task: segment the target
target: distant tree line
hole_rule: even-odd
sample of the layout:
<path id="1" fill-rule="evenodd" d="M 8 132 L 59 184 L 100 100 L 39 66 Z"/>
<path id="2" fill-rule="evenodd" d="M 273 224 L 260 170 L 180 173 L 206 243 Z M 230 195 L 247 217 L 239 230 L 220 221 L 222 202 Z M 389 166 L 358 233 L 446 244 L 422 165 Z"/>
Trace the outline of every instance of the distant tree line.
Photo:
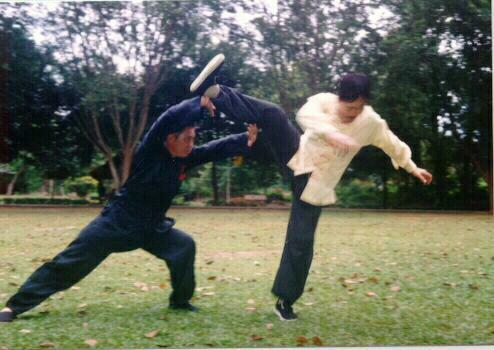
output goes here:
<path id="1" fill-rule="evenodd" d="M 201 1 L 191 2 L 66 2 L 50 10 L 39 4 L 2 4 L 0 8 L 0 29 L 5 40 L 0 53 L 0 83 L 3 87 L 2 112 L 8 156 L 0 170 L 10 174 L 7 191 L 23 194 L 34 190 L 50 179 L 55 189 L 66 179 L 94 174 L 118 189 L 128 177 L 134 151 L 149 126 L 167 108 L 189 96 L 188 86 L 204 64 L 216 53 L 223 52 L 228 57 L 220 81 L 252 95 L 278 103 L 292 119 L 307 97 L 319 92 L 334 91 L 337 80 L 344 72 L 356 71 L 368 74 L 373 82 L 372 106 L 411 148 L 416 162 L 432 171 L 435 177 L 432 186 L 424 187 L 403 171 L 395 171 L 383 152 L 367 148 L 353 160 L 338 189 L 341 206 L 396 208 L 463 209 L 473 210 L 488 209 L 492 192 L 492 134 L 491 7 L 489 1 L 465 1 L 345 0 L 341 1 L 279 0 L 276 12 L 254 1 Z M 227 194 L 233 196 L 248 193 L 280 193 L 288 189 L 262 140 L 248 159 L 215 163 L 196 170 L 184 183 L 184 198 L 209 197 L 214 204 L 223 202 Z M 233 124 L 223 118 L 207 119 L 201 127 L 200 142 L 243 130 L 245 126 Z M 42 31 L 45 40 L 35 45 L 32 34 Z"/>

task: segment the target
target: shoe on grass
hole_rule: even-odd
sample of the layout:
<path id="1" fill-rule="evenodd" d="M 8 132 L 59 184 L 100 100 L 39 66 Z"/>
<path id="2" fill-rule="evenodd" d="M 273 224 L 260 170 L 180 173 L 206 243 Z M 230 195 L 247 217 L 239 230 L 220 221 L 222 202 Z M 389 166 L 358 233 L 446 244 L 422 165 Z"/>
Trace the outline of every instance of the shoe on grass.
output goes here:
<path id="1" fill-rule="evenodd" d="M 180 310 L 194 312 L 198 312 L 199 310 L 200 309 L 196 307 L 188 302 L 179 304 L 172 303 L 169 305 L 169 309 L 176 310 Z"/>
<path id="2" fill-rule="evenodd" d="M 295 321 L 298 317 L 293 311 L 293 309 L 291 305 L 285 301 L 281 299 L 278 299 L 275 305 L 275 309 L 274 310 L 276 314 L 277 314 L 281 321 Z"/>
<path id="3" fill-rule="evenodd" d="M 4 323 L 12 322 L 15 318 L 15 316 L 13 312 L 11 311 L 4 311 L 0 312 L 0 322 L 6 322 Z"/>

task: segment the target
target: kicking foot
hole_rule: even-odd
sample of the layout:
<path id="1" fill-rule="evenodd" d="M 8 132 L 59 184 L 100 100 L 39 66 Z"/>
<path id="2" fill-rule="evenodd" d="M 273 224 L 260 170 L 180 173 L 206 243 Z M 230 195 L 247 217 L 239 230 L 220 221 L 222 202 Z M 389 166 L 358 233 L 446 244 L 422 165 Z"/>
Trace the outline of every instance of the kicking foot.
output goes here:
<path id="1" fill-rule="evenodd" d="M 285 301 L 281 299 L 278 299 L 275 305 L 274 311 L 277 314 L 281 321 L 293 321 L 297 320 L 298 316 L 293 312 L 293 310 L 292 306 Z"/>
<path id="2" fill-rule="evenodd" d="M 203 95 L 211 98 L 215 98 L 219 94 L 220 88 L 215 82 L 216 75 L 219 70 L 224 63 L 225 57 L 223 54 L 219 54 L 209 61 L 209 62 L 193 82 L 190 87 L 190 91 L 196 95 L 203 96 Z"/>
<path id="3" fill-rule="evenodd" d="M 13 312 L 10 308 L 5 308 L 0 311 L 0 322 L 11 322 L 14 320 L 15 316 Z"/>
<path id="4" fill-rule="evenodd" d="M 180 310 L 194 312 L 198 312 L 199 310 L 200 309 L 196 307 L 188 302 L 181 304 L 171 304 L 169 305 L 169 309 L 176 310 Z"/>

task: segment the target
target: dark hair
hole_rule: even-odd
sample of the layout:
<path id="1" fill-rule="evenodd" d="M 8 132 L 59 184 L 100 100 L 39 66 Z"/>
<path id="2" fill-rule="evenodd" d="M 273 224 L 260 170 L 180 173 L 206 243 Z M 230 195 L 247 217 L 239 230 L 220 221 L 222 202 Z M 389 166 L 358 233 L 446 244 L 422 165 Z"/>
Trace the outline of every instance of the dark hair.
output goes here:
<path id="1" fill-rule="evenodd" d="M 356 73 L 350 73 L 343 76 L 340 80 L 338 86 L 338 95 L 340 99 L 347 102 L 351 102 L 361 97 L 367 100 L 371 99 L 370 98 L 370 81 L 367 75 Z"/>

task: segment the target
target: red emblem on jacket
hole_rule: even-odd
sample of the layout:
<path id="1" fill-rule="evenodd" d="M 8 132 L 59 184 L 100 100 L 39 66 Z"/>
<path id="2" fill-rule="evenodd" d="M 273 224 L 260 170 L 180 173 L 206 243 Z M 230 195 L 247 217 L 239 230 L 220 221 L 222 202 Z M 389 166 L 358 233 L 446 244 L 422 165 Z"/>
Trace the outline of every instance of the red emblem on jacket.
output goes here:
<path id="1" fill-rule="evenodd" d="M 180 173 L 179 178 L 180 181 L 184 181 L 186 178 L 186 173 L 185 169 L 186 169 L 185 165 L 181 165 Z"/>

